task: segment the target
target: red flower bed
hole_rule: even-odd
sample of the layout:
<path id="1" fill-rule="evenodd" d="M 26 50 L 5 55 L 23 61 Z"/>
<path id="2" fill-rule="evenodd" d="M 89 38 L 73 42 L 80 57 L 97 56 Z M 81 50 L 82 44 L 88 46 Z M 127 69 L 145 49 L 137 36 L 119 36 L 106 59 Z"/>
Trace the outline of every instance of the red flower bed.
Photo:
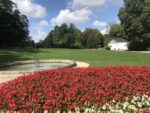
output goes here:
<path id="1" fill-rule="evenodd" d="M 132 96 L 136 94 L 144 95 L 150 95 L 150 67 L 132 67 L 124 66 L 120 67 L 109 67 L 89 68 L 67 69 L 53 70 L 40 72 L 28 75 L 29 76 L 23 76 L 16 79 L 0 85 L 0 109 L 6 111 L 20 111 L 20 113 L 25 112 L 30 112 L 34 111 L 37 112 L 41 112 L 47 109 L 50 113 L 58 110 L 62 111 L 69 110 L 73 111 L 76 107 L 81 108 L 84 106 L 93 106 L 98 107 L 103 105 L 107 102 L 114 100 L 119 101 L 125 101 L 126 97 L 132 98 Z"/>
<path id="2" fill-rule="evenodd" d="M 150 110 L 141 110 L 140 113 L 150 113 Z"/>

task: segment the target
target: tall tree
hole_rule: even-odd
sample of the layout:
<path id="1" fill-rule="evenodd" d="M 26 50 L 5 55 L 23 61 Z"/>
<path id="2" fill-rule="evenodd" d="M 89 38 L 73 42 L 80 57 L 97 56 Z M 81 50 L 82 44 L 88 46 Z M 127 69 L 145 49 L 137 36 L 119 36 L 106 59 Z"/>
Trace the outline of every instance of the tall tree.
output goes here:
<path id="1" fill-rule="evenodd" d="M 82 33 L 79 29 L 76 28 L 74 31 L 75 36 L 75 40 L 74 47 L 77 48 L 82 48 L 83 47 L 82 42 L 83 38 Z"/>
<path id="2" fill-rule="evenodd" d="M 78 48 L 82 47 L 82 35 L 81 31 L 76 28 L 73 24 L 70 24 L 68 27 L 68 25 L 64 23 L 65 24 L 63 24 L 60 26 L 56 26 L 53 31 L 50 31 L 48 35 L 44 41 L 45 48 L 46 47 L 50 47 L 61 48 L 59 47 L 66 48 Z"/>
<path id="3" fill-rule="evenodd" d="M 124 28 L 124 30 L 126 33 L 128 37 L 128 40 L 132 42 L 131 43 L 130 49 L 139 50 L 143 50 L 150 46 L 150 0 L 124 0 L 124 7 L 121 8 L 118 15 Z"/>
<path id="4" fill-rule="evenodd" d="M 54 47 L 58 47 L 58 48 L 62 46 L 62 42 L 61 37 L 62 37 L 61 33 L 60 28 L 59 26 L 55 26 L 54 30 L 52 36 L 53 34 L 53 43 Z M 48 36 L 49 38 L 51 37 L 49 36 Z"/>
<path id="5" fill-rule="evenodd" d="M 113 38 L 122 38 L 127 39 L 127 36 L 125 32 L 124 33 L 124 29 L 122 25 L 118 24 L 111 24 L 110 27 L 109 35 Z"/>
<path id="6" fill-rule="evenodd" d="M 47 37 L 45 38 L 43 44 L 44 42 L 43 46 L 47 48 L 51 48 L 54 47 L 53 36 L 53 32 L 55 31 L 50 31 Z"/>
<path id="7" fill-rule="evenodd" d="M 66 45 L 67 43 L 66 47 L 71 48 L 73 48 L 75 43 L 75 29 L 76 29 L 74 25 L 72 24 L 71 23 L 68 30 L 67 37 L 66 36 L 67 40 Z"/>
<path id="8" fill-rule="evenodd" d="M 83 33 L 83 46 L 87 48 L 94 48 L 103 47 L 103 37 L 101 33 L 96 29 L 88 29 L 90 28 L 86 29 Z"/>
<path id="9" fill-rule="evenodd" d="M 10 0 L 0 0 L 0 47 L 24 47 L 26 46 L 28 41 L 30 40 L 29 36 L 28 25 L 28 20 L 26 16 L 21 14 L 14 3 Z"/>
<path id="10" fill-rule="evenodd" d="M 104 47 L 108 47 L 108 43 L 113 39 L 111 35 L 110 37 L 110 34 L 106 34 L 102 37 L 104 37 Z"/>

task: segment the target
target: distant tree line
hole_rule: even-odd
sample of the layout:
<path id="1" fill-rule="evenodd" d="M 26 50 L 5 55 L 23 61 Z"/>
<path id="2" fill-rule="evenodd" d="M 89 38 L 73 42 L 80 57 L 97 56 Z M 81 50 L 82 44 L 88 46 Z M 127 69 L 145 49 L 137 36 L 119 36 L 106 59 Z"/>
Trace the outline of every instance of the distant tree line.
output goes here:
<path id="1" fill-rule="evenodd" d="M 65 24 L 65 23 L 60 26 L 57 26 L 53 29 L 55 30 L 50 31 L 48 35 L 44 40 L 45 41 L 41 41 L 36 45 L 39 46 L 43 46 L 47 48 L 94 48 L 103 47 L 103 35 L 96 29 L 92 29 L 88 28 L 83 32 L 82 32 L 73 25 L 75 24 L 66 25 L 68 24 Z"/>
<path id="2" fill-rule="evenodd" d="M 10 0 L 0 0 L 0 48 L 4 48 L 17 47 L 29 47 L 33 42 L 29 36 L 28 25 L 28 20 L 26 16 L 21 14 L 17 8 L 16 4 L 15 4 Z"/>
<path id="3" fill-rule="evenodd" d="M 71 48 L 95 48 L 107 46 L 107 45 L 111 39 L 116 38 L 123 38 L 130 42 L 129 49 L 130 50 L 147 50 L 147 48 L 150 48 L 150 0 L 124 0 L 124 6 L 120 8 L 118 15 L 119 18 L 121 23 L 114 23 L 109 25 L 110 29 L 109 33 L 103 36 L 98 30 L 94 29 L 86 29 L 83 33 L 72 24 L 69 26 L 66 25 L 68 24 L 64 24 L 60 26 L 56 26 L 54 30 L 50 32 L 46 39 L 43 42 L 46 48 L 47 47 L 53 47 L 60 48 L 58 47 Z M 43 44 L 41 40 L 40 44 Z"/>
<path id="4" fill-rule="evenodd" d="M 110 24 L 110 29 L 109 33 L 103 36 L 99 31 L 100 30 L 90 28 L 84 29 L 86 30 L 82 32 L 72 24 L 68 25 L 64 23 L 60 26 L 55 26 L 53 30 L 49 32 L 49 33 L 45 39 L 40 41 L 36 44 L 37 47 L 56 48 L 97 48 L 107 46 L 108 43 L 111 39 L 116 38 L 123 38 L 129 41 L 130 43 L 129 50 L 145 50 L 150 47 L 150 0 L 124 0 L 124 6 L 120 8 L 118 15 L 119 18 L 121 22 L 121 24 Z M 14 3 L 10 0 L 0 0 L 0 48 L 25 47 L 25 48 L 34 46 L 34 42 L 30 36 L 29 35 L 28 25 L 29 23 L 27 17 L 19 12 L 15 3 Z"/>

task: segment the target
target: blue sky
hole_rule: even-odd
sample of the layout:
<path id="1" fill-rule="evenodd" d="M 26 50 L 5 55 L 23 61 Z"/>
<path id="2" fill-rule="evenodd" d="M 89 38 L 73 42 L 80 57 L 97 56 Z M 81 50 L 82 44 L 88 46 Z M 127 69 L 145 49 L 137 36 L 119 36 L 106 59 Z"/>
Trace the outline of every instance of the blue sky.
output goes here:
<path id="1" fill-rule="evenodd" d="M 123 6 L 123 0 L 11 0 L 16 3 L 21 13 L 27 15 L 27 16 L 29 20 L 29 26 L 30 34 L 36 42 L 46 37 L 49 31 L 53 29 L 55 25 L 59 26 L 63 23 L 67 23 L 68 24 L 73 23 L 77 26 L 76 27 L 83 31 L 84 31 L 85 28 L 95 28 L 99 29 L 100 32 L 104 34 L 108 31 L 109 27 L 108 27 L 110 23 L 115 23 L 113 22 L 119 23 L 119 21 L 117 15 L 120 7 Z"/>

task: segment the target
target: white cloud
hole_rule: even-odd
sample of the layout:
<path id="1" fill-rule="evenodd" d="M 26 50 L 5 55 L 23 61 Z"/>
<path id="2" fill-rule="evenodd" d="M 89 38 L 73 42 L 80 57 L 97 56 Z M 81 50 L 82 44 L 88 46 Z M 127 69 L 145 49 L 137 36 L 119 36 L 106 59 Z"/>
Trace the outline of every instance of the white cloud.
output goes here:
<path id="1" fill-rule="evenodd" d="M 35 27 L 37 29 L 41 29 L 48 26 L 49 24 L 47 21 L 43 20 L 39 22 Z"/>
<path id="2" fill-rule="evenodd" d="M 34 2 L 34 0 L 12 0 L 13 2 L 17 4 L 17 6 L 21 13 L 27 15 L 29 17 L 36 18 L 40 18 L 46 16 L 47 12 L 46 13 L 46 8 L 41 5 Z"/>
<path id="3" fill-rule="evenodd" d="M 31 34 L 33 38 L 35 41 L 35 42 L 39 42 L 37 41 L 41 40 L 45 39 L 48 33 L 46 29 L 48 28 L 45 28 L 49 26 L 49 23 L 45 20 L 43 20 L 41 21 L 40 22 L 33 26 L 32 25 L 32 29 L 33 33 Z"/>
<path id="4" fill-rule="evenodd" d="M 121 22 L 122 21 L 118 20 L 114 22 L 117 24 L 121 24 Z"/>
<path id="5" fill-rule="evenodd" d="M 103 35 L 106 34 L 107 30 L 108 29 L 104 29 L 100 31 Z"/>
<path id="6" fill-rule="evenodd" d="M 107 22 L 95 21 L 93 22 L 93 26 L 98 27 L 104 27 L 108 26 L 108 23 Z"/>
<path id="7" fill-rule="evenodd" d="M 42 40 L 46 38 L 47 34 L 48 33 L 43 30 L 38 30 L 33 34 L 31 34 L 35 42 L 39 42 L 37 41 Z"/>
<path id="8" fill-rule="evenodd" d="M 76 9 L 89 8 L 90 9 L 101 8 L 105 7 L 106 4 L 107 6 L 108 1 L 111 1 L 109 0 L 89 0 L 91 1 L 87 0 L 71 0 L 73 1 L 69 2 L 69 7 L 72 9 Z"/>
<path id="9" fill-rule="evenodd" d="M 87 8 L 92 9 L 90 10 L 95 9 L 104 9 L 110 4 L 108 3 L 113 3 L 113 4 L 121 6 L 119 5 L 123 4 L 123 0 L 89 0 L 91 1 L 87 0 L 72 0 L 68 3 L 68 7 L 74 10 L 78 9 Z"/>
<path id="10" fill-rule="evenodd" d="M 80 10 L 70 11 L 69 9 L 61 10 L 57 16 L 51 19 L 51 24 L 54 25 L 59 25 L 59 26 L 64 23 L 70 24 L 71 23 L 77 24 L 78 23 L 83 23 L 89 20 L 89 18 L 92 14 L 93 13 L 89 10 L 85 8 Z"/>
<path id="11" fill-rule="evenodd" d="M 106 28 L 102 30 L 99 31 L 103 34 L 103 35 L 108 34 L 110 29 L 111 28 Z"/>

